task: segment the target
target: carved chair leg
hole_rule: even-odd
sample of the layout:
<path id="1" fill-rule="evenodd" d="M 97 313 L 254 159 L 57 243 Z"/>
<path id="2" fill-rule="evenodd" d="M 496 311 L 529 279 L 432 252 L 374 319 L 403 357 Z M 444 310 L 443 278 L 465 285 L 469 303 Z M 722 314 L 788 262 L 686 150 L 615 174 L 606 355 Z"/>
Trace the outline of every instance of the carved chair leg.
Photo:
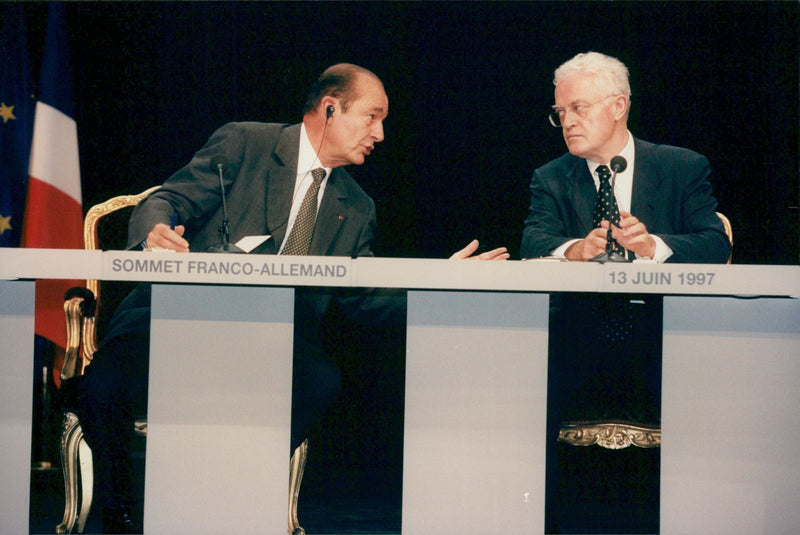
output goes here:
<path id="1" fill-rule="evenodd" d="M 61 447 L 61 458 L 65 489 L 65 508 L 62 522 L 56 526 L 56 534 L 72 533 L 76 521 L 79 496 L 77 465 L 78 465 L 78 450 L 83 434 L 78 418 L 74 413 L 66 412 L 62 424 Z"/>
<path id="2" fill-rule="evenodd" d="M 288 533 L 292 535 L 304 535 L 305 531 L 299 524 L 297 513 L 298 499 L 302 480 L 307 459 L 308 449 L 308 439 L 305 439 L 301 445 L 296 448 L 291 457 L 290 462 L 289 494 L 288 511 Z"/>
<path id="3" fill-rule="evenodd" d="M 83 533 L 92 504 L 93 496 L 93 463 L 92 450 L 82 437 L 78 446 L 78 455 L 80 470 L 80 511 L 77 518 L 78 529 L 78 533 Z"/>

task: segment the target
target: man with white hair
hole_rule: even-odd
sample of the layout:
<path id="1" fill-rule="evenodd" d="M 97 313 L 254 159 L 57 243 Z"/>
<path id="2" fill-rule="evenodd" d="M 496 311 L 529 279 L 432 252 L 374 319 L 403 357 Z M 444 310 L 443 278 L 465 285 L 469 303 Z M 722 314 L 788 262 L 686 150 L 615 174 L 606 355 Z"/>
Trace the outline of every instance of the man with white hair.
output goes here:
<path id="1" fill-rule="evenodd" d="M 617 59 L 595 52 L 589 52 L 576 56 L 555 70 L 555 104 L 549 116 L 552 125 L 561 128 L 569 153 L 536 170 L 532 180 L 530 213 L 525 222 L 521 251 L 523 258 L 558 255 L 575 260 L 592 258 L 605 251 L 608 223 L 593 228 L 591 222 L 599 181 L 595 172 L 600 165 L 608 166 L 612 157 L 619 155 L 627 160 L 627 168 L 616 175 L 615 195 L 621 217 L 618 225 L 612 227 L 614 239 L 633 256 L 664 262 L 716 263 L 726 261 L 730 252 L 730 245 L 721 222 L 715 213 L 716 201 L 711 193 L 710 168 L 707 158 L 686 149 L 649 143 L 633 137 L 627 126 L 631 94 L 627 68 Z"/>
<path id="2" fill-rule="evenodd" d="M 616 252 L 622 259 L 656 262 L 724 263 L 732 250 L 712 197 L 709 161 L 703 156 L 687 149 L 650 143 L 634 137 L 627 126 L 631 95 L 627 67 L 617 59 L 594 51 L 577 55 L 554 71 L 555 103 L 549 115 L 550 125 L 561 128 L 568 153 L 535 170 L 530 185 L 530 210 L 524 226 L 521 250 L 522 258 L 555 256 L 577 261 L 596 259 L 605 253 Z M 657 450 L 617 451 L 611 455 L 557 443 L 561 421 L 618 420 L 660 426 L 662 298 L 654 295 L 564 293 L 551 295 L 548 383 L 548 438 L 546 498 L 546 533 L 581 532 L 658 533 L 660 459 Z M 614 168 L 618 171 L 613 188 L 609 179 Z"/>

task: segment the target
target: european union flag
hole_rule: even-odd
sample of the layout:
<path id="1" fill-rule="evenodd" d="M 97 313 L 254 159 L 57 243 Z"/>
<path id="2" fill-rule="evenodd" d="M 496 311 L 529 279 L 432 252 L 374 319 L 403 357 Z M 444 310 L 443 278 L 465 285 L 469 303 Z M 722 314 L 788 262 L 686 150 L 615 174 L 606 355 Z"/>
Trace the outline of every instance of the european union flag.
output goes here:
<path id="1" fill-rule="evenodd" d="M 33 125 L 34 103 L 32 97 L 23 12 L 23 6 L 16 3 L 2 3 L 0 14 L 3 24 L 0 36 L 0 136 L 0 247 L 18 247 L 20 243 L 28 177 L 28 168 Z"/>

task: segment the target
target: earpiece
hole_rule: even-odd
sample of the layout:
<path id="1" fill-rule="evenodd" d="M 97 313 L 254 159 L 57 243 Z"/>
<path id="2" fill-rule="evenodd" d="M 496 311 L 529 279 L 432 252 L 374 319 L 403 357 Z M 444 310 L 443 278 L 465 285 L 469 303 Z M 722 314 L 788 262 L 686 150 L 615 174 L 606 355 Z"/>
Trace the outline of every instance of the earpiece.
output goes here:
<path id="1" fill-rule="evenodd" d="M 333 105 L 329 105 L 326 110 L 326 118 L 330 118 L 333 114 L 335 110 L 335 108 Z"/>

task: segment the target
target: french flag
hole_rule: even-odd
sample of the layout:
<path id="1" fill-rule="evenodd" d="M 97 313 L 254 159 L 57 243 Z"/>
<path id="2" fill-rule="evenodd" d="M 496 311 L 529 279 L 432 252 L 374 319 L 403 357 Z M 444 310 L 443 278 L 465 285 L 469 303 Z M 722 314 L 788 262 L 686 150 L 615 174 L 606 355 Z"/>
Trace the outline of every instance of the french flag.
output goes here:
<path id="1" fill-rule="evenodd" d="M 78 140 L 74 109 L 72 81 L 64 7 L 59 3 L 52 3 L 49 8 L 48 23 L 41 73 L 41 80 L 35 112 L 29 169 L 29 178 L 21 245 L 28 248 L 82 249 L 83 245 L 82 229 L 83 223 Z M 66 290 L 83 281 L 42 280 L 36 282 L 36 309 L 35 332 L 63 348 L 66 344 L 66 330 L 63 303 Z"/>

